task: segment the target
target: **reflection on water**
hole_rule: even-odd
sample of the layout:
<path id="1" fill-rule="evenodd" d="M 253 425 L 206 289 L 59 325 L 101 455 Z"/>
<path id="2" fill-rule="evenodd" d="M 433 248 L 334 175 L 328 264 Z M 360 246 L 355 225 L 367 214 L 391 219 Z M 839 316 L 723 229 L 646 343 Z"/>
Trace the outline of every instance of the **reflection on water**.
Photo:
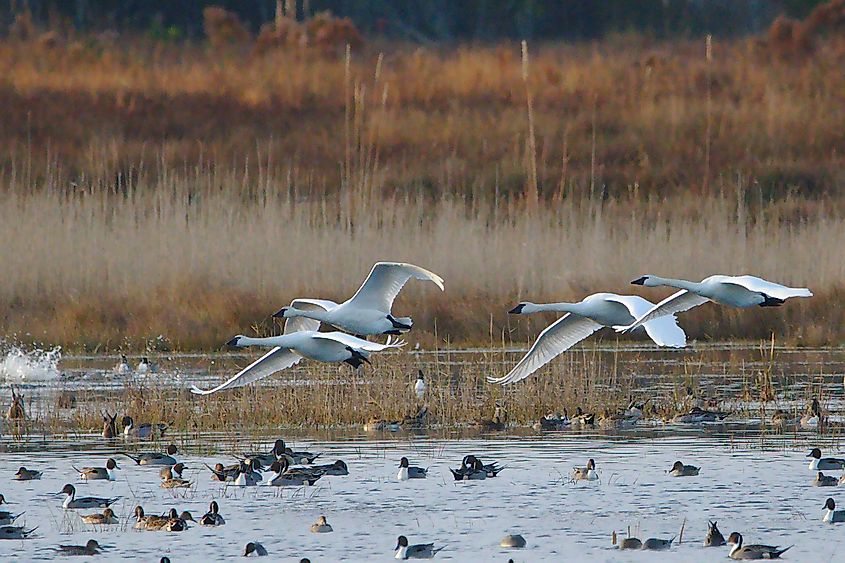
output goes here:
<path id="1" fill-rule="evenodd" d="M 269 449 L 274 436 L 259 444 L 238 443 L 237 436 L 203 436 L 183 444 L 179 457 L 188 467 L 184 474 L 196 483 L 187 493 L 160 489 L 157 468 L 136 466 L 125 457 L 117 457 L 121 470 L 116 482 L 79 482 L 71 466 L 101 465 L 116 452 L 96 439 L 33 442 L 26 451 L 5 452 L 0 460 L 1 489 L 16 511 L 27 511 L 20 524 L 39 527 L 33 540 L 0 542 L 0 560 L 55 558 L 54 545 L 85 542 L 92 537 L 109 547 L 106 557 L 156 560 L 166 554 L 174 561 L 227 560 L 238 555 L 248 540 L 259 540 L 276 560 L 391 560 L 397 535 L 404 534 L 414 541 L 448 545 L 436 558 L 457 561 L 556 561 L 576 559 L 617 560 L 622 554 L 609 550 L 613 530 L 624 536 L 629 528 L 641 537 L 676 537 L 684 525 L 683 543 L 658 556 L 666 561 L 694 561 L 727 557 L 727 548 L 702 548 L 708 520 L 717 520 L 724 535 L 740 530 L 748 541 L 797 545 L 788 555 L 789 560 L 837 560 L 843 538 L 840 528 L 821 524 L 825 497 L 837 495 L 837 488 L 813 488 L 805 456 L 814 436 L 764 437 L 744 428 L 716 425 L 689 435 L 652 435 L 507 437 L 490 440 L 438 440 L 421 437 L 366 441 L 354 436 L 332 440 L 300 439 L 295 447 L 323 452 L 322 461 L 346 460 L 350 476 L 322 478 L 315 487 L 290 489 L 225 487 L 211 481 L 203 463 L 232 462 L 231 452 L 254 448 Z M 161 513 L 172 507 L 202 516 L 212 498 L 218 500 L 226 525 L 218 528 L 193 527 L 182 533 L 134 531 L 128 517 L 137 503 L 148 513 Z M 122 524 L 100 528 L 83 524 L 77 514 L 95 511 L 62 511 L 57 493 L 65 483 L 75 483 L 79 495 L 122 497 L 114 507 Z M 507 467 L 496 479 L 455 483 L 449 471 L 469 452 Z M 398 482 L 395 478 L 401 456 L 430 469 L 429 479 Z M 595 458 L 601 481 L 575 484 L 568 479 L 572 467 L 585 464 L 588 458 Z M 666 473 L 676 459 L 703 467 L 698 477 L 672 478 Z M 522 533 L 528 548 L 512 554 L 497 545 L 506 533 Z M 20 464 L 45 472 L 41 481 L 15 482 L 10 478 Z M 330 534 L 311 534 L 308 527 L 322 514 L 336 530 Z M 657 556 L 644 553 L 624 553 L 625 560 L 650 560 Z M 210 456 L 197 454 L 215 445 L 219 452 Z"/>

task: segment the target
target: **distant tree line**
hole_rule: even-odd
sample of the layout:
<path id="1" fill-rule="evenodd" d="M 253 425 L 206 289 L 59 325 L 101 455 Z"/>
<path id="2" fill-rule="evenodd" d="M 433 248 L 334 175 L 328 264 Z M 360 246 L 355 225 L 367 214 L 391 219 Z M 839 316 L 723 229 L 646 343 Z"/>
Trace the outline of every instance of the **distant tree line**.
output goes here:
<path id="1" fill-rule="evenodd" d="M 364 33 L 417 41 L 493 41 L 504 38 L 553 39 L 594 39 L 613 33 L 634 31 L 650 34 L 656 37 L 693 36 L 709 33 L 725 36 L 758 33 L 767 27 L 777 15 L 782 13 L 802 18 L 821 0 L 285 0 L 286 7 L 293 7 L 300 18 L 326 9 L 338 16 L 349 16 Z M 46 26 L 60 22 L 80 29 L 155 32 L 167 30 L 167 37 L 196 38 L 202 36 L 202 10 L 208 6 L 217 5 L 234 12 L 255 32 L 262 23 L 272 19 L 276 11 L 276 0 L 0 0 L 0 35 L 18 12 L 29 8 L 36 23 Z"/>

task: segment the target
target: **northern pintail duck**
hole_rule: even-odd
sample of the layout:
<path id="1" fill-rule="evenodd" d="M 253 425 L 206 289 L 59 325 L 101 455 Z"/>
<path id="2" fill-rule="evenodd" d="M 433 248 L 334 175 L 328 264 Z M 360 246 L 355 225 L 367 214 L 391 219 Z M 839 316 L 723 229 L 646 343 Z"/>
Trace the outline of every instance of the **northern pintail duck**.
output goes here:
<path id="1" fill-rule="evenodd" d="M 826 512 L 823 518 L 823 522 L 830 523 L 836 523 L 845 522 L 845 510 L 835 510 L 835 503 L 833 498 L 828 498 L 824 506 Z"/>
<path id="2" fill-rule="evenodd" d="M 434 543 L 409 545 L 408 539 L 404 535 L 400 535 L 397 542 L 395 558 L 400 560 L 415 559 L 430 559 L 438 552 L 445 548 L 434 549 Z"/>
<path id="3" fill-rule="evenodd" d="M 306 451 L 296 451 L 286 446 L 283 451 L 285 455 L 289 457 L 291 464 L 298 465 L 308 465 L 313 464 L 316 459 L 322 455 L 322 453 L 314 453 Z"/>
<path id="4" fill-rule="evenodd" d="M 348 466 L 343 460 L 337 460 L 333 463 L 313 466 L 306 469 L 316 474 L 328 476 L 344 476 L 349 475 Z"/>
<path id="5" fill-rule="evenodd" d="M 695 476 L 699 475 L 700 467 L 689 465 L 685 465 L 680 461 L 676 461 L 673 465 L 669 472 L 670 476 L 678 477 L 685 476 Z"/>
<path id="6" fill-rule="evenodd" d="M 763 545 L 759 544 L 743 545 L 743 538 L 741 534 L 737 532 L 732 532 L 729 537 L 727 543 L 731 548 L 729 556 L 735 560 L 749 560 L 772 559 L 778 559 L 781 555 L 792 547 L 791 546 L 781 549 L 777 546 Z"/>
<path id="7" fill-rule="evenodd" d="M 114 471 L 119 469 L 116 462 L 113 458 L 109 458 L 106 463 L 106 467 L 84 467 L 80 469 L 72 466 L 74 470 L 78 472 L 81 479 L 86 480 L 108 480 L 113 481 L 117 479 Z"/>
<path id="8" fill-rule="evenodd" d="M 673 422 L 678 423 L 695 424 L 720 421 L 727 417 L 731 413 L 720 411 L 716 411 L 706 410 L 694 405 L 688 412 L 676 415 L 672 420 Z"/>
<path id="9" fill-rule="evenodd" d="M 103 430 L 102 435 L 104 439 L 110 440 L 114 439 L 117 435 L 116 425 L 116 421 L 117 413 L 113 416 L 108 413 L 109 412 L 104 412 L 102 416 L 103 416 Z"/>
<path id="10" fill-rule="evenodd" d="M 145 356 L 141 358 L 136 368 L 136 373 L 140 375 L 153 374 L 158 372 L 158 365 L 150 362 L 149 358 Z"/>
<path id="11" fill-rule="evenodd" d="M 580 481 L 584 480 L 589 481 L 593 481 L 599 479 L 595 467 L 595 462 L 592 458 L 588 460 L 586 467 L 574 467 L 572 473 L 572 479 L 575 481 Z"/>
<path id="12" fill-rule="evenodd" d="M 818 448 L 813 448 L 807 456 L 812 458 L 809 464 L 809 469 L 814 471 L 827 470 L 840 470 L 845 469 L 845 459 L 837 458 L 821 458 L 821 450 Z"/>
<path id="13" fill-rule="evenodd" d="M 371 418 L 368 422 L 364 424 L 363 428 L 365 432 L 397 432 L 401 430 L 401 421 L 389 421 L 378 418 Z"/>
<path id="14" fill-rule="evenodd" d="M 418 400 L 422 401 L 424 399 L 426 388 L 423 371 L 419 368 L 417 380 L 414 385 L 414 391 L 418 399 Z"/>
<path id="15" fill-rule="evenodd" d="M 171 424 L 159 423 L 154 424 L 148 423 L 144 423 L 136 426 L 132 416 L 123 416 L 122 423 L 124 427 L 123 433 L 125 437 L 142 438 L 147 438 L 162 437 Z"/>
<path id="16" fill-rule="evenodd" d="M 82 516 L 82 521 L 88 524 L 105 525 L 116 524 L 119 522 L 111 508 L 105 508 L 102 513 L 96 513 Z"/>
<path id="17" fill-rule="evenodd" d="M 144 530 L 159 530 L 163 528 L 169 519 L 169 516 L 146 515 L 142 507 L 139 505 L 134 508 L 134 516 L 136 520 L 135 529 Z"/>
<path id="18" fill-rule="evenodd" d="M 484 432 L 503 431 L 506 427 L 504 420 L 504 411 L 501 407 L 497 406 L 495 408 L 493 417 L 490 419 L 483 418 L 477 421 L 473 425 L 474 427 Z"/>
<path id="19" fill-rule="evenodd" d="M 262 476 L 253 467 L 253 459 L 248 459 L 240 463 L 238 473 L 235 477 L 233 482 L 235 486 L 255 486 L 263 480 Z"/>
<path id="20" fill-rule="evenodd" d="M 176 509 L 171 508 L 168 515 L 169 517 L 167 522 L 162 529 L 169 532 L 178 532 L 187 530 L 188 526 L 187 522 L 196 522 L 189 511 L 184 511 L 178 515 Z"/>
<path id="21" fill-rule="evenodd" d="M 823 422 L 823 417 L 818 399 L 814 398 L 808 405 L 806 411 L 800 418 L 799 425 L 803 428 L 807 429 L 818 428 Z"/>
<path id="22" fill-rule="evenodd" d="M 117 501 L 120 497 L 109 498 L 93 497 L 76 497 L 76 490 L 74 486 L 70 484 L 66 484 L 58 494 L 65 494 L 65 499 L 62 504 L 63 509 L 78 509 L 101 508 L 106 508 Z"/>
<path id="23" fill-rule="evenodd" d="M 193 485 L 190 481 L 181 477 L 181 468 L 182 464 L 177 464 L 172 467 L 166 467 L 162 469 L 160 473 L 162 478 L 160 485 L 161 488 L 169 489 L 180 488 L 189 488 Z M 173 476 L 176 471 L 178 476 Z"/>
<path id="24" fill-rule="evenodd" d="M 280 456 L 284 455 L 287 448 L 283 439 L 277 439 L 274 444 L 273 448 L 268 452 L 242 453 L 239 460 L 253 459 L 261 463 L 262 466 L 269 467 L 273 462 L 277 461 Z M 288 461 L 292 464 L 296 461 L 292 459 Z"/>
<path id="25" fill-rule="evenodd" d="M 119 363 L 114 366 L 113 370 L 115 374 L 122 375 L 127 375 L 131 373 L 132 369 L 129 364 L 127 356 L 123 354 L 121 354 Z"/>
<path id="26" fill-rule="evenodd" d="M 182 474 L 185 468 L 185 464 L 180 462 L 175 464 L 171 466 L 165 466 L 160 469 L 159 474 L 162 479 L 171 478 L 183 478 Z"/>
<path id="27" fill-rule="evenodd" d="M 576 413 L 570 420 L 572 427 L 590 427 L 594 426 L 595 422 L 595 415 L 591 413 L 584 413 L 580 406 L 576 408 Z"/>
<path id="28" fill-rule="evenodd" d="M 209 505 L 209 511 L 204 515 L 202 517 L 199 522 L 200 525 L 210 527 L 224 525 L 226 520 L 219 514 L 219 507 L 216 501 L 212 500 Z"/>
<path id="29" fill-rule="evenodd" d="M 650 538 L 643 542 L 642 547 L 643 550 L 650 550 L 659 551 L 666 550 L 670 549 L 675 538 L 673 537 L 670 539 Z"/>
<path id="30" fill-rule="evenodd" d="M 484 465 L 481 460 L 472 455 L 468 455 L 463 458 L 460 468 L 456 470 L 449 468 L 456 480 L 482 480 L 491 477 L 496 477 L 505 467 L 500 467 L 495 463 Z"/>
<path id="31" fill-rule="evenodd" d="M 271 471 L 276 474 L 268 483 L 269 486 L 281 487 L 288 486 L 301 486 L 305 485 L 312 486 L 321 478 L 321 474 L 314 474 L 297 470 L 290 470 L 286 459 L 282 458 L 272 464 Z"/>
<path id="32" fill-rule="evenodd" d="M 257 542 L 250 542 L 245 545 L 243 556 L 245 557 L 254 555 L 255 556 L 267 556 L 268 554 L 267 550 L 265 549 L 263 545 Z"/>
<path id="33" fill-rule="evenodd" d="M 21 526 L 0 526 L 0 540 L 7 539 L 27 539 L 38 527 L 27 530 Z"/>
<path id="34" fill-rule="evenodd" d="M 173 456 L 178 452 L 177 447 L 173 444 L 169 444 L 166 449 L 166 453 L 156 452 L 146 452 L 135 455 L 131 455 L 125 452 L 117 452 L 121 455 L 123 455 L 131 459 L 138 465 L 156 465 L 161 466 L 163 465 L 172 466 L 178 463 L 176 459 Z"/>
<path id="35" fill-rule="evenodd" d="M 563 416 L 559 413 L 551 413 L 546 415 L 533 425 L 534 430 L 545 431 L 557 431 L 564 430 L 570 427 L 571 423 L 570 420 L 565 410 Z"/>
<path id="36" fill-rule="evenodd" d="M 726 543 L 725 539 L 722 534 L 718 529 L 716 520 L 712 522 L 708 521 L 708 531 L 704 541 L 704 547 L 717 547 L 724 546 Z"/>
<path id="37" fill-rule="evenodd" d="M 519 534 L 511 534 L 504 536 L 500 542 L 500 546 L 506 548 L 523 548 L 526 546 L 526 542 L 523 536 Z"/>
<path id="38" fill-rule="evenodd" d="M 42 475 L 42 472 L 37 470 L 30 470 L 23 466 L 21 466 L 15 474 L 14 479 L 19 481 L 36 480 L 41 479 Z"/>
<path id="39" fill-rule="evenodd" d="M 23 512 L 18 514 L 13 513 L 8 511 L 2 510 L 0 513 L 0 526 L 10 525 L 19 517 L 23 514 Z M 8 504 L 3 494 L 0 494 L 0 505 L 4 504 Z"/>
<path id="40" fill-rule="evenodd" d="M 96 540 L 90 539 L 84 546 L 76 545 L 59 545 L 56 551 L 65 556 L 92 556 L 100 554 L 102 548 Z"/>
<path id="41" fill-rule="evenodd" d="M 225 466 L 221 463 L 216 463 L 214 468 L 204 464 L 212 473 L 211 480 L 222 482 L 233 481 L 238 475 L 240 471 L 240 463 L 228 466 Z"/>
<path id="42" fill-rule="evenodd" d="M 405 481 L 411 479 L 422 479 L 427 477 L 427 469 L 415 466 L 410 466 L 409 461 L 407 457 L 403 457 L 400 459 L 399 470 L 397 476 L 398 481 Z"/>
<path id="43" fill-rule="evenodd" d="M 628 429 L 634 427 L 641 417 L 642 416 L 629 416 L 627 412 L 619 413 L 611 413 L 606 408 L 604 412 L 598 419 L 598 427 L 605 429 Z"/>
<path id="44" fill-rule="evenodd" d="M 620 542 L 618 548 L 622 550 L 631 549 L 641 550 L 643 547 L 642 541 L 637 538 L 631 537 L 623 538 Z"/>
<path id="45" fill-rule="evenodd" d="M 310 531 L 313 533 L 326 533 L 333 532 L 332 526 L 328 524 L 325 516 L 320 516 L 316 522 L 310 526 Z"/>
<path id="46" fill-rule="evenodd" d="M 774 427 L 781 428 L 794 425 L 799 423 L 800 418 L 789 414 L 788 412 L 781 409 L 776 409 L 771 416 L 771 422 Z"/>
<path id="47" fill-rule="evenodd" d="M 5 416 L 6 420 L 21 420 L 26 419 L 26 412 L 24 404 L 24 396 L 18 393 L 12 388 L 12 401 L 8 410 Z"/>
<path id="48" fill-rule="evenodd" d="M 840 479 L 836 477 L 832 476 L 827 476 L 823 474 L 823 472 L 819 471 L 815 479 L 813 480 L 812 485 L 818 487 L 835 486 L 839 486 Z"/>

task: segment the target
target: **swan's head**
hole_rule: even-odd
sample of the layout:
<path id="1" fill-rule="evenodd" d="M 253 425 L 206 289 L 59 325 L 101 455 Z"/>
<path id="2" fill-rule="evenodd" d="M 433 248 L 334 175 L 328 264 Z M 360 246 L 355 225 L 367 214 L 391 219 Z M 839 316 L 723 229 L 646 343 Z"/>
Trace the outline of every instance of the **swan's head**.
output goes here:
<path id="1" fill-rule="evenodd" d="M 646 275 L 631 281 L 631 284 L 636 285 L 651 287 L 655 287 L 660 285 L 654 276 Z"/>
<path id="2" fill-rule="evenodd" d="M 509 314 L 528 314 L 536 311 L 537 306 L 533 303 L 529 302 L 521 302 L 509 311 Z"/>
<path id="3" fill-rule="evenodd" d="M 290 311 L 290 307 L 284 307 L 272 315 L 273 318 L 287 318 L 291 315 L 286 314 Z"/>
<path id="4" fill-rule="evenodd" d="M 241 345 L 241 340 L 247 337 L 242 335 L 238 335 L 226 342 L 226 346 L 233 347 L 239 347 L 244 345 L 242 343 Z"/>

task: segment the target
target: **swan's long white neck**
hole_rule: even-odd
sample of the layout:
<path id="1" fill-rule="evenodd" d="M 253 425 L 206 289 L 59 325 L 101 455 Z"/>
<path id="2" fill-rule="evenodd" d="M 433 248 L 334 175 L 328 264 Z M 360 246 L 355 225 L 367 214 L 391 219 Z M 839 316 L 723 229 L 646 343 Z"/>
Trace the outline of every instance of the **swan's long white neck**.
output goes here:
<path id="1" fill-rule="evenodd" d="M 298 334 L 297 332 L 289 335 L 283 335 L 271 337 L 257 338 L 242 336 L 238 339 L 236 346 L 239 347 L 255 346 L 264 347 L 274 347 L 278 346 L 283 347 L 288 347 L 292 344 L 290 337 Z"/>
<path id="2" fill-rule="evenodd" d="M 701 289 L 702 283 L 670 278 L 664 278 L 656 276 L 648 276 L 644 284 L 646 287 L 668 286 L 695 292 Z"/>
<path id="3" fill-rule="evenodd" d="M 285 311 L 283 315 L 285 318 L 300 317 L 304 317 L 324 322 L 328 322 L 329 312 L 321 309 L 309 310 L 303 310 L 292 307 L 288 307 Z"/>
<path id="4" fill-rule="evenodd" d="M 558 303 L 536 304 L 532 303 L 526 303 L 522 310 L 522 314 L 540 312 L 555 312 L 578 313 L 578 309 L 581 304 L 577 303 L 560 302 Z"/>

